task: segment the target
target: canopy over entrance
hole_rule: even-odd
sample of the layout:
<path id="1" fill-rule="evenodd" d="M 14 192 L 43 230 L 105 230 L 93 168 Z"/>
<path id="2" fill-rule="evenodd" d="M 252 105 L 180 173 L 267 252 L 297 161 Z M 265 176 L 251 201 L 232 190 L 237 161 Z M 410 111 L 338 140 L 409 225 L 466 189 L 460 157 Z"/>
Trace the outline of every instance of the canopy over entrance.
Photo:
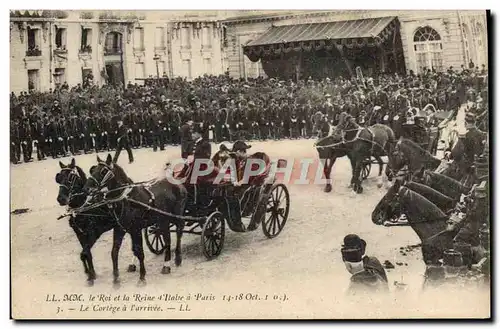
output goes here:
<path id="1" fill-rule="evenodd" d="M 273 27 L 268 30 L 255 40 L 249 42 L 244 48 L 244 52 L 250 60 L 255 62 L 262 58 L 295 52 L 308 52 L 322 50 L 322 49 L 331 50 L 335 47 L 338 49 L 344 47 L 352 49 L 353 48 L 374 47 L 379 46 L 385 42 L 399 25 L 397 17 L 391 16 L 389 17 L 384 17 L 323 23 L 319 23 L 292 25 Z"/>

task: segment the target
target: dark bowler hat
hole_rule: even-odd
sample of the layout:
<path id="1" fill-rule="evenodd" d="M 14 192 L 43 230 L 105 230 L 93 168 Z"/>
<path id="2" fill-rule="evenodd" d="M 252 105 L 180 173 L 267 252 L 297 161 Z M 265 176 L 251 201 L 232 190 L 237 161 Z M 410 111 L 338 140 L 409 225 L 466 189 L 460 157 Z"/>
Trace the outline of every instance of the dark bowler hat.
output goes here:
<path id="1" fill-rule="evenodd" d="M 247 149 L 251 148 L 251 145 L 247 145 L 244 141 L 239 140 L 234 143 L 232 148 L 232 152 L 242 151 L 246 151 Z"/>
<path id="2" fill-rule="evenodd" d="M 357 235 L 355 234 L 349 234 L 344 237 L 344 243 L 341 250 L 343 261 L 352 262 L 358 262 L 362 261 L 362 258 L 365 252 L 366 246 L 366 242 Z"/>
<path id="3" fill-rule="evenodd" d="M 344 237 L 344 242 L 343 247 L 346 248 L 359 248 L 363 250 L 364 251 L 366 247 L 366 241 L 360 238 L 358 235 L 354 234 L 349 234 Z"/>

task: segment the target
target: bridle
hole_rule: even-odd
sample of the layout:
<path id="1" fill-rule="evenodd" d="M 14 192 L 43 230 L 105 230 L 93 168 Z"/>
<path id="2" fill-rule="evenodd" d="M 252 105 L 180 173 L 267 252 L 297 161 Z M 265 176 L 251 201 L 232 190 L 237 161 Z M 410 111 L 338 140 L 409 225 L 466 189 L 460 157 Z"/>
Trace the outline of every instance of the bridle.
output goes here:
<path id="1" fill-rule="evenodd" d="M 84 193 L 82 192 L 78 193 L 74 193 L 75 184 L 76 184 L 78 180 L 82 181 L 82 177 L 79 174 L 75 166 L 74 168 L 62 168 L 60 172 L 69 171 L 67 177 L 63 182 L 61 179 L 61 173 L 56 174 L 56 183 L 61 187 L 65 188 L 68 192 L 68 198 L 71 200 L 73 196 L 77 195 L 81 195 Z"/>
<path id="2" fill-rule="evenodd" d="M 96 190 L 100 190 L 104 188 L 109 181 L 115 177 L 115 175 L 112 168 L 105 163 L 101 162 L 102 163 L 98 163 L 103 166 L 100 171 L 102 178 L 100 182 L 95 178 L 92 172 L 92 168 L 90 174 L 89 179 L 95 182 L 97 186 Z M 95 165 L 94 169 L 97 167 Z"/>
<path id="3" fill-rule="evenodd" d="M 403 165 L 402 165 L 400 169 L 395 173 L 392 167 L 388 165 L 387 167 L 391 174 L 393 179 L 394 178 L 407 177 L 410 172 L 410 170 L 407 165 L 408 161 L 407 157 L 405 156 L 403 152 L 401 152 L 399 146 L 398 148 L 398 144 L 396 144 L 396 146 L 394 150 L 391 155 L 391 158 L 398 157 Z M 389 163 L 391 162 L 390 160 Z"/>

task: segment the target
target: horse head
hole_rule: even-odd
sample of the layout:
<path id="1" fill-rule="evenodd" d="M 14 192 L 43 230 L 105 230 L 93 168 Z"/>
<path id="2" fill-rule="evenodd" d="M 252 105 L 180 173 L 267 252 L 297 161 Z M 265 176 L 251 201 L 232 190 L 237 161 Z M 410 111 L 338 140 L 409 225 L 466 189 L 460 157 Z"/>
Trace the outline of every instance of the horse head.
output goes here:
<path id="1" fill-rule="evenodd" d="M 397 176 L 400 171 L 406 164 L 406 156 L 404 150 L 404 145 L 402 148 L 402 139 L 400 139 L 393 147 L 392 145 L 388 157 L 388 162 L 386 168 L 386 174 L 389 180 L 392 180 L 393 177 Z"/>
<path id="2" fill-rule="evenodd" d="M 59 161 L 59 165 L 61 169 L 59 173 L 56 174 L 55 179 L 56 182 L 59 186 L 59 192 L 57 198 L 58 203 L 62 206 L 69 205 L 71 200 L 73 196 L 81 192 L 86 182 L 87 178 L 84 172 L 80 167 L 76 166 L 75 159 L 73 158 L 70 163 L 71 164 L 66 165 Z"/>
<path id="3" fill-rule="evenodd" d="M 131 179 L 127 177 L 125 173 L 122 168 L 112 161 L 112 157 L 109 153 L 105 161 L 101 160 L 99 156 L 97 156 L 97 165 L 92 166 L 90 169 L 90 175 L 85 184 L 84 189 L 87 192 L 91 192 L 104 189 L 112 190 L 124 185 L 132 183 Z"/>
<path id="4" fill-rule="evenodd" d="M 384 195 L 375 208 L 372 213 L 372 222 L 377 225 L 382 225 L 386 222 L 399 215 L 401 207 L 399 197 L 399 193 L 401 188 L 404 184 L 402 180 L 396 179 L 394 183 L 388 190 L 386 194 Z"/>

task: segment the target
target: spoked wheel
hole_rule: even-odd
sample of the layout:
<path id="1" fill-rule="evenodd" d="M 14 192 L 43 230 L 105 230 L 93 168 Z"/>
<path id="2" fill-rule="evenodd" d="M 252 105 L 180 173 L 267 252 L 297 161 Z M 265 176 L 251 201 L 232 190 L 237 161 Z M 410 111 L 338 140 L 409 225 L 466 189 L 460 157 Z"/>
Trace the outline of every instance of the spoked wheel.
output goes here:
<path id="1" fill-rule="evenodd" d="M 264 234 L 269 238 L 273 238 L 277 236 L 282 230 L 287 220 L 289 212 L 290 204 L 290 200 L 289 193 L 287 187 L 283 184 L 278 184 L 273 186 L 266 201 L 264 198 L 263 202 L 267 201 L 266 210 L 266 214 L 262 224 L 262 229 Z"/>
<path id="2" fill-rule="evenodd" d="M 201 238 L 201 245 L 203 253 L 208 260 L 214 259 L 216 257 L 221 253 L 223 247 L 225 235 L 225 220 L 223 215 L 219 212 L 214 212 L 207 218 L 203 227 Z"/>
<path id="3" fill-rule="evenodd" d="M 364 180 L 367 179 L 370 174 L 371 170 L 371 164 L 372 166 L 371 160 L 368 160 L 363 163 L 361 174 L 361 178 Z"/>
<path id="4" fill-rule="evenodd" d="M 162 254 L 166 250 L 166 245 L 165 240 L 163 234 L 159 228 L 159 224 L 155 224 L 145 228 L 144 232 L 146 243 L 150 251 L 155 254 L 158 255 Z"/>

